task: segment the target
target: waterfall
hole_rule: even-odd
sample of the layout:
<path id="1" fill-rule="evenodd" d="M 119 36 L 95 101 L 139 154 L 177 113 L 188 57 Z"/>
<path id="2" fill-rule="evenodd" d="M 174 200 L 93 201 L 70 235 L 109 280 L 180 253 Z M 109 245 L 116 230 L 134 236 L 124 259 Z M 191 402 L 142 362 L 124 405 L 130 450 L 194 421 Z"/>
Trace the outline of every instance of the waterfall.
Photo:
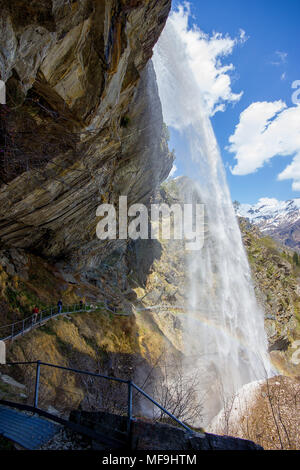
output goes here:
<path id="1" fill-rule="evenodd" d="M 198 370 L 203 396 L 205 416 L 204 423 L 208 423 L 221 409 L 227 399 L 235 393 L 245 384 L 265 378 L 271 374 L 271 370 L 267 349 L 267 340 L 264 328 L 264 313 L 257 303 L 252 283 L 250 270 L 226 180 L 226 176 L 217 142 L 203 97 L 203 93 L 191 68 L 185 44 L 170 17 L 156 47 L 153 59 L 164 118 L 166 124 L 180 130 L 188 143 L 187 157 L 192 168 L 199 198 L 205 205 L 207 232 L 203 249 L 199 251 L 187 254 L 187 289 L 188 301 L 184 330 L 186 367 L 187 371 Z"/>

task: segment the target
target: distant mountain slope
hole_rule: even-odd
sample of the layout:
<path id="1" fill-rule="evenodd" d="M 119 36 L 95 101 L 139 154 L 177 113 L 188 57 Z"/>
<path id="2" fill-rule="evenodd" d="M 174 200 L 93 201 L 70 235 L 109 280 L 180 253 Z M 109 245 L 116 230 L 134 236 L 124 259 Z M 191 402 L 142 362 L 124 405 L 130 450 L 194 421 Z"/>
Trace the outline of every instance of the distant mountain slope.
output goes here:
<path id="1" fill-rule="evenodd" d="M 300 198 L 296 198 L 288 201 L 279 201 L 275 199 L 264 198 L 254 205 L 244 204 L 240 205 L 237 211 L 239 216 L 247 218 L 252 223 L 259 227 L 261 232 L 283 243 L 287 246 L 300 252 Z"/>
<path id="2" fill-rule="evenodd" d="M 263 236 L 258 227 L 250 223 L 245 218 L 239 218 L 239 222 L 243 240 L 252 272 L 252 277 L 255 288 L 256 296 L 265 311 L 265 327 L 267 334 L 272 362 L 278 370 L 285 375 L 296 377 L 300 377 L 300 366 L 295 354 L 295 347 L 300 337 L 300 266 L 293 261 L 293 251 L 283 246 L 268 236 Z"/>

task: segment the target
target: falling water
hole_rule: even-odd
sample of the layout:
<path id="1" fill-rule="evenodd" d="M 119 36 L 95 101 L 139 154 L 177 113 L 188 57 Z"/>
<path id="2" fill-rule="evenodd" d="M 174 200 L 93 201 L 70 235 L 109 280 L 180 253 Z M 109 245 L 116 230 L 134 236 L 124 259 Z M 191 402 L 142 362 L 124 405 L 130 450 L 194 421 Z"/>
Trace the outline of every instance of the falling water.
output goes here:
<path id="1" fill-rule="evenodd" d="M 201 90 L 191 68 L 185 45 L 172 22 L 169 19 L 156 47 L 153 60 L 156 73 L 165 122 L 169 125 L 182 131 L 189 146 L 187 157 L 191 162 L 196 180 L 199 197 L 205 205 L 206 218 L 208 230 L 203 249 L 188 255 L 188 293 L 187 319 L 185 323 L 185 355 L 187 362 L 187 370 L 198 370 L 204 395 L 205 423 L 209 422 L 224 405 L 225 401 L 245 384 L 264 378 L 271 373 L 267 350 L 267 341 L 264 328 L 264 315 L 256 300 L 247 258 L 243 246 L 240 232 L 235 215 L 217 142 L 203 99 Z"/>

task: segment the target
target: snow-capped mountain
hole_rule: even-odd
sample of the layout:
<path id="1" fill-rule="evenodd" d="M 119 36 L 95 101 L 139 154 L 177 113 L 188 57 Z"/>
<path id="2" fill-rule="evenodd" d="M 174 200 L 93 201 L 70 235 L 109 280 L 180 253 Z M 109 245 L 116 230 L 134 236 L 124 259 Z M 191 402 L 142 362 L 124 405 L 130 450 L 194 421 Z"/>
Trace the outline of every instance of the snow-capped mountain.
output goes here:
<path id="1" fill-rule="evenodd" d="M 258 226 L 264 235 L 269 235 L 275 239 L 294 249 L 300 250 L 300 198 L 296 198 L 288 201 L 278 201 L 277 199 L 261 198 L 256 205 L 242 204 L 237 208 L 237 214 L 241 217 L 248 218 L 250 222 Z"/>

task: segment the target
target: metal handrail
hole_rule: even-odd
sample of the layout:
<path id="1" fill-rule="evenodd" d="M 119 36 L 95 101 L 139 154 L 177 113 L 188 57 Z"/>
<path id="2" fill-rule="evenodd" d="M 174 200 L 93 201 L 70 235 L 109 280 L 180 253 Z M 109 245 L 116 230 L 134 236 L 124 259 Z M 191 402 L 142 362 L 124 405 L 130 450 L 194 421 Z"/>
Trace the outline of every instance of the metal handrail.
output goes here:
<path id="1" fill-rule="evenodd" d="M 190 428 L 178 419 L 167 410 L 149 395 L 139 387 L 136 384 L 132 383 L 132 387 L 134 388 L 146 398 L 159 408 L 172 419 L 184 428 L 189 432 L 193 432 Z"/>
<path id="2" fill-rule="evenodd" d="M 43 324 L 52 318 L 54 318 L 60 315 L 64 315 L 83 312 L 91 312 L 99 308 L 102 308 L 117 316 L 129 316 L 132 314 L 128 312 L 118 312 L 110 308 L 108 304 L 109 300 L 105 299 L 99 302 L 94 302 L 90 304 L 83 304 L 85 308 L 80 308 L 82 304 L 74 304 L 64 307 L 59 312 L 57 307 L 50 306 L 37 314 L 33 314 L 21 320 L 0 327 L 0 330 L 11 329 L 11 332 L 8 336 L 0 337 L 0 341 L 5 341 L 12 340 L 22 335 Z M 144 312 L 154 310 L 180 310 L 185 311 L 188 307 L 181 305 L 177 305 L 159 304 L 157 305 L 141 307 L 134 306 L 135 312 Z M 21 329 L 16 332 L 16 327 L 20 324 L 22 324 Z M 36 321 L 35 316 L 39 317 Z M 45 316 L 49 311 L 49 315 Z M 191 309 L 196 311 L 198 309 Z"/>
<path id="3" fill-rule="evenodd" d="M 106 299 L 100 302 L 96 302 L 89 304 L 83 304 L 85 308 L 80 308 L 82 304 L 74 304 L 64 307 L 59 312 L 57 306 L 51 306 L 39 312 L 38 314 L 33 314 L 23 319 L 0 327 L 0 330 L 11 329 L 11 333 L 8 335 L 1 338 L 0 340 L 5 341 L 12 340 L 17 337 L 22 335 L 43 324 L 52 318 L 62 315 L 84 312 L 90 312 L 98 308 L 102 308 L 117 316 L 130 316 L 131 314 L 127 312 L 117 312 L 111 309 Z M 185 310 L 185 306 L 171 305 L 158 305 L 143 307 L 135 307 L 136 312 L 140 312 L 152 310 L 166 310 L 170 309 L 175 310 Z M 17 332 L 17 327 L 21 324 L 21 328 Z M 37 319 L 35 319 L 35 315 L 37 315 Z M 47 315 L 48 311 L 51 313 Z"/>
<path id="4" fill-rule="evenodd" d="M 92 304 L 83 304 L 85 308 L 80 308 L 82 304 L 73 304 L 70 306 L 63 307 L 61 311 L 56 307 L 49 307 L 41 311 L 37 314 L 33 314 L 30 316 L 23 319 L 7 325 L 0 327 L 0 330 L 7 329 L 11 329 L 11 332 L 8 336 L 0 337 L 0 340 L 4 341 L 11 340 L 26 333 L 53 318 L 62 315 L 73 314 L 71 313 L 89 312 L 93 311 L 99 308 L 102 308 L 118 316 L 129 316 L 129 313 L 121 312 L 117 312 L 111 309 L 108 305 L 107 301 L 105 299 L 104 301 L 91 303 Z M 16 327 L 21 324 L 21 328 L 16 332 Z M 37 319 L 35 321 L 35 315 L 37 315 Z M 47 316 L 44 315 L 50 312 Z"/>
<path id="5" fill-rule="evenodd" d="M 0 329 L 2 329 L 10 327 L 13 325 L 18 325 L 16 324 L 21 323 L 27 320 L 29 320 L 33 318 L 35 314 L 33 314 L 23 319 L 0 327 Z M 52 312 L 52 311 L 57 309 L 57 306 L 50 306 L 45 309 L 42 310 L 36 315 L 40 315 L 49 311 Z M 70 307 L 79 305 L 81 304 L 72 304 L 65 307 L 63 307 L 63 309 L 66 308 L 70 308 Z M 71 311 L 63 311 L 63 310 L 59 313 L 63 314 L 72 313 Z M 96 302 L 96 305 L 104 304 L 106 302 L 104 301 L 102 302 Z M 87 308 L 83 309 L 81 310 L 87 310 L 85 309 Z"/>
<path id="6" fill-rule="evenodd" d="M 86 308 L 86 303 L 84 309 L 61 311 L 60 314 L 65 314 L 74 313 L 74 311 L 79 312 L 84 311 L 91 310 L 95 309 L 95 306 L 98 307 L 102 306 L 107 310 L 117 315 L 130 315 L 126 312 L 116 312 L 109 308 L 107 304 L 107 300 L 105 300 L 100 302 L 92 303 L 90 308 Z M 160 310 L 170 310 L 168 309 L 177 310 L 186 310 L 187 307 L 180 305 L 158 304 L 157 305 L 149 306 L 141 308 L 136 308 L 137 311 Z M 32 320 L 35 314 L 29 316 L 15 322 L 2 326 L 0 326 L 0 330 L 2 329 L 11 327 L 20 323 L 26 322 L 28 320 Z M 38 315 L 57 309 L 57 307 L 51 306 L 44 309 L 37 314 Z M 66 307 L 68 308 L 73 307 L 80 306 L 80 304 L 72 304 Z M 49 317 L 44 317 L 43 320 L 44 320 Z"/>
<path id="7" fill-rule="evenodd" d="M 122 383 L 128 383 L 128 381 L 127 380 L 109 376 L 102 374 L 92 372 L 78 369 L 70 368 L 49 363 L 46 363 L 42 361 L 33 361 L 33 363 L 38 363 L 45 366 L 69 371 L 80 374 L 88 375 L 96 377 L 104 378 L 105 379 Z M 14 365 L 27 364 L 27 362 L 23 363 L 17 362 L 13 362 L 15 363 L 8 363 L 5 365 Z"/>
<path id="8" fill-rule="evenodd" d="M 133 388 L 156 406 L 178 424 L 191 434 L 196 433 L 166 409 L 131 380 L 127 380 L 109 376 L 84 370 L 81 370 L 44 362 L 37 360 L 38 361 L 18 362 L 11 362 L 4 365 L 8 366 L 29 365 L 36 364 L 35 387 L 33 402 L 33 407 L 37 412 L 42 411 L 38 406 L 40 378 L 40 370 L 41 366 L 44 366 L 73 372 L 78 374 L 82 374 L 100 378 L 110 381 L 114 381 L 120 383 L 127 384 L 128 389 L 127 410 L 127 436 L 130 447 L 132 443 L 132 433 L 133 411 Z M 10 402 L 12 406 L 17 403 Z"/>

